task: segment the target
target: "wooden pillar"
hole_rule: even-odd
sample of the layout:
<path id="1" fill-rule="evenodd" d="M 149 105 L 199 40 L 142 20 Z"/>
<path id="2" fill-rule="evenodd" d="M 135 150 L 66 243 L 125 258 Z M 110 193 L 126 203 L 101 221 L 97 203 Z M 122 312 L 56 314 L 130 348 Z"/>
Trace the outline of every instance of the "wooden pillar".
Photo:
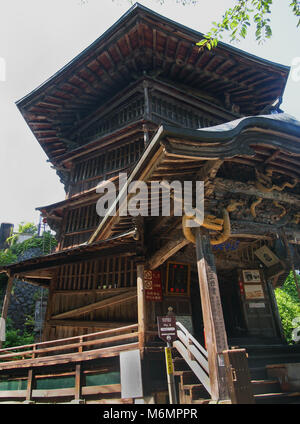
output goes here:
<path id="1" fill-rule="evenodd" d="M 138 318 L 138 324 L 139 342 L 139 346 L 142 356 L 145 345 L 146 320 L 146 310 L 145 299 L 144 276 L 144 263 L 137 263 L 137 296 Z"/>
<path id="2" fill-rule="evenodd" d="M 144 94 L 144 115 L 146 119 L 150 117 L 150 109 L 149 92 L 149 84 L 148 82 L 144 80 L 143 82 Z"/>
<path id="3" fill-rule="evenodd" d="M 52 278 L 49 286 L 49 290 L 47 306 L 44 322 L 43 328 L 42 339 L 43 342 L 47 341 L 51 339 L 51 316 L 52 316 L 55 305 L 55 300 L 56 296 L 55 291 L 57 288 L 58 272 L 57 270 L 55 274 Z"/>
<path id="4" fill-rule="evenodd" d="M 79 402 L 81 399 L 82 381 L 82 370 L 81 365 L 82 364 L 78 363 L 75 368 L 75 395 L 74 397 L 75 401 Z"/>
<path id="5" fill-rule="evenodd" d="M 5 331 L 7 316 L 10 299 L 12 290 L 14 277 L 13 275 L 9 275 L 8 277 L 8 281 L 6 289 L 6 292 L 3 303 L 1 316 L 0 323 L 0 334 L 1 336 L 3 332 L 4 337 L 1 337 L 0 344 L 0 348 L 2 348 L 2 342 L 5 341 Z"/>
<path id="6" fill-rule="evenodd" d="M 213 254 L 211 248 L 209 235 L 205 232 L 202 234 L 200 228 L 196 228 L 196 246 L 197 264 L 204 326 L 206 343 L 208 354 L 209 373 L 211 388 L 211 394 L 212 400 L 224 400 L 229 398 L 224 361 L 222 352 L 228 349 L 227 337 L 225 327 L 218 282 Z"/>
<path id="7" fill-rule="evenodd" d="M 26 399 L 25 403 L 31 403 L 32 401 L 32 393 L 34 381 L 34 372 L 32 368 L 31 367 L 28 371 L 27 386 L 26 395 Z"/>

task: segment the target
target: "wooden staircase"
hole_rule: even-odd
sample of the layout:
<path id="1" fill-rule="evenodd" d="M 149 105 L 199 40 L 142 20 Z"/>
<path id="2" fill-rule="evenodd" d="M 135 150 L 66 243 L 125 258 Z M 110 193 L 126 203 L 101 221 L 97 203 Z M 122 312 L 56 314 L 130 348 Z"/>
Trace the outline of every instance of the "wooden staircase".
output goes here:
<path id="1" fill-rule="evenodd" d="M 175 357 L 174 364 L 174 374 L 178 381 L 178 402 L 181 404 L 207 404 L 211 399 L 209 394 L 196 376 L 193 371 L 186 369 L 180 369 L 182 368 L 186 368 L 186 363 L 183 359 Z"/>
<path id="2" fill-rule="evenodd" d="M 177 333 L 178 339 L 173 344 L 173 352 L 174 374 L 178 384 L 178 400 L 180 404 L 206 404 L 211 400 L 210 391 L 210 385 L 208 371 L 207 351 L 199 343 L 187 330 L 181 323 L 177 322 Z"/>
<path id="3" fill-rule="evenodd" d="M 295 345 L 270 344 L 268 345 L 246 345 L 245 347 L 248 353 L 248 360 L 254 397 L 257 404 L 300 404 L 300 393 L 297 391 L 283 391 L 279 380 L 280 379 L 268 376 L 267 369 L 267 365 L 277 364 L 300 363 L 300 345 Z"/>
<path id="4" fill-rule="evenodd" d="M 263 380 L 251 380 L 255 402 L 257 404 L 289 404 L 293 403 L 300 404 L 300 393 L 296 392 L 283 392 L 280 385 L 278 379 L 267 379 Z"/>
<path id="5" fill-rule="evenodd" d="M 296 391 L 283 391 L 280 382 L 278 378 L 270 378 L 267 374 L 267 365 L 273 364 L 296 363 L 300 363 L 300 346 L 290 346 L 281 344 L 257 345 L 253 344 L 240 347 L 246 349 L 251 379 L 251 387 L 255 403 L 258 404 L 300 404 L 300 392 Z M 174 373 L 178 386 L 178 402 L 181 404 L 207 404 L 211 402 L 210 387 L 206 380 L 209 379 L 207 357 L 207 352 L 189 332 L 181 324 L 177 322 L 177 328 L 178 340 L 173 343 L 173 352 Z"/>

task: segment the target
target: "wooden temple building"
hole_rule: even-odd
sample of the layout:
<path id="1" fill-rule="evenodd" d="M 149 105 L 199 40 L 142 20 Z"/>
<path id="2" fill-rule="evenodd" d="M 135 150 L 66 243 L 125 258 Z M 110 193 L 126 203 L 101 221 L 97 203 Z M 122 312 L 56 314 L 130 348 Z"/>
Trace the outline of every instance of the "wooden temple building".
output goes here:
<path id="1" fill-rule="evenodd" d="M 300 122 L 279 110 L 290 68 L 264 60 L 222 43 L 211 51 L 195 46 L 203 35 L 168 19 L 140 5 L 136 4 L 99 38 L 46 82 L 17 102 L 17 106 L 65 187 L 66 197 L 61 202 L 37 208 L 57 235 L 58 247 L 52 254 L 27 260 L 0 268 L 9 276 L 1 320 L 5 321 L 12 283 L 15 277 L 49 289 L 49 296 L 42 343 L 0 350 L 0 401 L 34 402 L 132 403 L 137 402 L 168 403 L 168 389 L 164 358 L 165 342 L 158 337 L 157 316 L 176 316 L 177 336 L 172 348 L 178 403 L 205 403 L 209 402 L 256 403 L 275 400 L 300 402 L 291 380 L 277 377 L 284 364 L 297 364 L 300 360 L 299 346 L 289 346 L 285 340 L 273 290 L 282 284 L 289 272 L 300 268 Z M 127 189 L 132 181 L 145 182 L 150 189 L 152 182 L 204 181 L 204 218 L 200 225 L 188 214 L 175 214 L 176 196 L 171 188 L 170 216 L 152 215 L 150 196 L 139 200 L 140 215 L 120 214 L 122 202 L 134 200 L 134 194 Z M 100 181 L 116 183 L 118 196 L 111 206 L 115 212 L 99 216 L 95 207 L 102 195 L 97 188 Z M 129 352 L 136 354 L 136 369 L 141 369 L 140 394 L 131 394 L 124 373 L 124 359 Z M 118 191 L 119 173 L 127 174 L 127 183 Z M 158 203 L 163 202 L 162 191 Z"/>

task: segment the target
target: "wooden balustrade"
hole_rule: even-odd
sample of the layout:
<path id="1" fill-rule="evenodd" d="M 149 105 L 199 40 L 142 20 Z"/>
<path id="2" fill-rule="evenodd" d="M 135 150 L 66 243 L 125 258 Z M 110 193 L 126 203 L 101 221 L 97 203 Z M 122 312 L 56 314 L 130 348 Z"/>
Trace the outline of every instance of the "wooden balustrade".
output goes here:
<path id="1" fill-rule="evenodd" d="M 209 378 L 208 357 L 207 351 L 200 344 L 188 331 L 180 322 L 176 322 L 178 340 L 174 341 L 173 345 L 178 351 L 185 360 L 191 369 L 208 392 L 210 395 L 211 393 L 210 382 Z"/>
<path id="2" fill-rule="evenodd" d="M 0 371 L 5 369 L 14 368 L 27 368 L 29 365 L 34 366 L 42 365 L 45 361 L 50 364 L 55 364 L 59 360 L 63 360 L 65 355 L 72 355 L 69 360 L 88 360 L 90 356 L 97 357 L 97 351 L 99 355 L 108 353 L 103 345 L 110 345 L 112 354 L 117 353 L 118 349 L 123 351 L 123 343 L 139 338 L 138 337 L 137 329 L 139 324 L 133 324 L 133 325 L 121 327 L 114 329 L 79 336 L 33 344 L 8 348 L 0 350 Z M 61 354 L 67 351 L 72 351 L 71 354 Z M 102 346 L 102 348 L 95 349 L 96 346 Z M 76 358 L 77 353 L 80 357 Z M 131 344 L 136 345 L 133 341 Z M 124 346 L 128 346 L 128 343 Z"/>
<path id="3" fill-rule="evenodd" d="M 9 400 L 29 402 L 50 399 L 57 401 L 72 401 L 80 403 L 85 399 L 94 398 L 101 401 L 102 396 L 115 397 L 120 403 L 131 403 L 130 399 L 121 400 L 121 387 L 119 383 L 106 385 L 90 386 L 85 385 L 84 375 L 92 373 L 104 373 L 99 369 L 99 364 L 91 369 L 83 367 L 89 361 L 101 358 L 110 358 L 117 357 L 121 351 L 139 348 L 138 339 L 138 323 L 105 331 L 45 342 L 7 348 L 0 350 L 0 377 L 13 381 L 18 380 L 23 388 L 19 390 L 0 390 L 0 402 Z M 55 379 L 62 376 L 74 377 L 74 387 L 41 390 L 36 388 L 36 381 L 45 378 Z M 66 365 L 69 371 L 64 370 Z"/>

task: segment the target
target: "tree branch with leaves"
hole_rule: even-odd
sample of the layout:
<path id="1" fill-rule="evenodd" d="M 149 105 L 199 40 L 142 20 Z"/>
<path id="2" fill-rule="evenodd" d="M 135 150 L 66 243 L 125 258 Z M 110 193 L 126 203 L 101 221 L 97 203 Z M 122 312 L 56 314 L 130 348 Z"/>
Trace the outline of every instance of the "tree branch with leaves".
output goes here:
<path id="1" fill-rule="evenodd" d="M 203 48 L 205 47 L 210 50 L 217 46 L 218 42 L 223 38 L 224 32 L 230 36 L 230 42 L 239 41 L 246 38 L 248 34 L 248 29 L 254 25 L 256 41 L 260 44 L 264 42 L 272 36 L 271 19 L 273 0 L 235 0 L 235 6 L 226 10 L 220 22 L 213 22 L 212 27 L 197 44 L 199 46 Z M 300 0 L 280 0 L 283 6 L 289 7 L 294 16 L 298 18 L 295 26 L 300 27 Z M 159 4 L 175 3 L 185 5 L 191 5 L 196 6 L 204 3 L 200 0 L 155 0 Z M 134 4 L 134 0 L 127 0 L 130 4 Z"/>
<path id="2" fill-rule="evenodd" d="M 272 36 L 271 19 L 271 7 L 273 3 L 273 0 L 239 0 L 235 6 L 226 10 L 221 22 L 213 22 L 213 26 L 209 32 L 205 34 L 204 38 L 197 43 L 198 46 L 210 49 L 216 46 L 219 40 L 223 38 L 223 33 L 227 32 L 230 36 L 230 42 L 239 41 L 247 36 L 249 27 L 253 25 L 255 29 L 255 34 L 256 40 L 259 44 L 264 42 Z M 296 26 L 300 27 L 300 2 L 296 0 L 292 1 L 288 0 L 289 6 L 291 8 L 292 12 L 298 19 Z"/>

